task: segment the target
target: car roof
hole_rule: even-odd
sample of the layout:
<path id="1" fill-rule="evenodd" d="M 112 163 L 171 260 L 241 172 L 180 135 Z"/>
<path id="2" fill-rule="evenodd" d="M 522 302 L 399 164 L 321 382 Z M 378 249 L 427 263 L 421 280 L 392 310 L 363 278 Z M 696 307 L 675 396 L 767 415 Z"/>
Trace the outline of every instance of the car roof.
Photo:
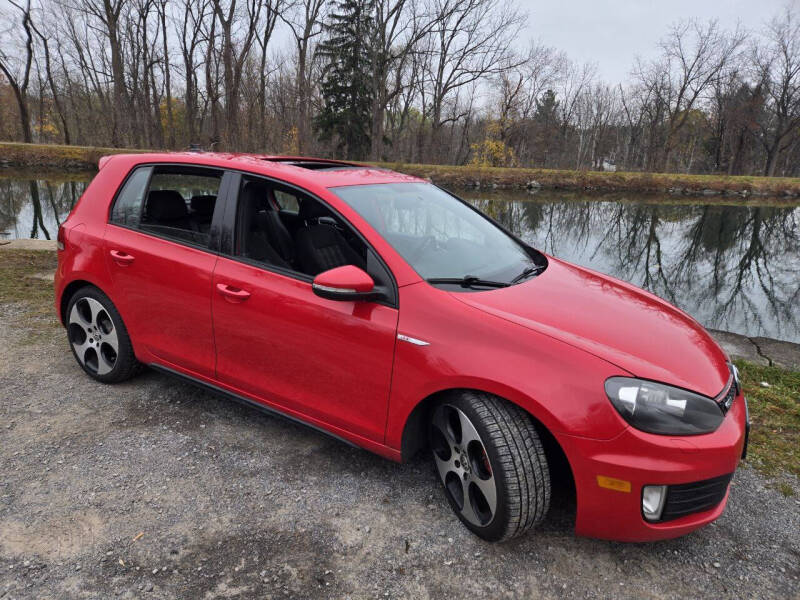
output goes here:
<path id="1" fill-rule="evenodd" d="M 240 170 L 272 177 L 297 185 L 330 188 L 340 186 L 415 182 L 425 182 L 425 180 L 387 169 L 358 163 L 306 157 L 234 153 L 200 152 L 181 152 L 143 153 L 115 155 L 101 158 L 100 168 L 113 158 L 123 156 L 135 163 L 178 163 Z"/>

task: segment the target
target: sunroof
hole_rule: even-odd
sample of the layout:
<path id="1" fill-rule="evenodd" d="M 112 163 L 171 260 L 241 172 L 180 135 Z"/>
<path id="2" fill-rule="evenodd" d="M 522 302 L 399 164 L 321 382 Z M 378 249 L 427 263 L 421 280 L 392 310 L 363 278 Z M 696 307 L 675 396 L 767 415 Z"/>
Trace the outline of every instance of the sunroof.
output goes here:
<path id="1" fill-rule="evenodd" d="M 332 171 L 355 170 L 369 168 L 361 165 L 335 161 L 317 160 L 307 160 L 292 158 L 284 158 L 277 157 L 263 159 L 272 162 L 278 162 L 311 170 L 326 171 Z"/>

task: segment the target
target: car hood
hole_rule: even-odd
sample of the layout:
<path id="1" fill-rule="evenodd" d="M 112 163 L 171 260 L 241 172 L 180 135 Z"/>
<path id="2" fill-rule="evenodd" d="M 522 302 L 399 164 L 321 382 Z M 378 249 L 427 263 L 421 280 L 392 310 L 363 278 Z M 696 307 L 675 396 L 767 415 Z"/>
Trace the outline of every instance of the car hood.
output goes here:
<path id="1" fill-rule="evenodd" d="M 691 390 L 713 397 L 722 391 L 730 376 L 725 354 L 702 326 L 685 313 L 654 295 L 627 283 L 548 256 L 549 266 L 543 273 L 520 284 L 500 289 L 476 293 L 453 293 L 460 301 L 486 312 L 560 340 L 604 359 L 638 377 L 662 382 Z"/>

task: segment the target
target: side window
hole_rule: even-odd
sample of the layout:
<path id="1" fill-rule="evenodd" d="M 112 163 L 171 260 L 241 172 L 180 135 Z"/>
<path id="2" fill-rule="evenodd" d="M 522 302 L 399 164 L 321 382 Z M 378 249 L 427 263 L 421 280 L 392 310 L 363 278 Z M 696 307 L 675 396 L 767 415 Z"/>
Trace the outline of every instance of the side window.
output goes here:
<path id="1" fill-rule="evenodd" d="M 140 230 L 204 246 L 208 246 L 210 229 L 223 172 L 193 167 L 182 167 L 166 166 L 155 167 L 148 188 L 140 225 Z"/>
<path id="2" fill-rule="evenodd" d="M 138 227 L 140 222 L 143 202 L 145 195 L 147 184 L 152 168 L 150 167 L 139 167 L 128 178 L 123 187 L 120 191 L 114 204 L 109 222 L 129 227 Z"/>
<path id="3" fill-rule="evenodd" d="M 292 188 L 253 176 L 244 176 L 239 193 L 234 254 L 239 256 L 312 277 L 326 270 L 350 264 L 366 269 L 367 263 L 367 247 L 360 237 L 330 209 L 323 203 Z"/>

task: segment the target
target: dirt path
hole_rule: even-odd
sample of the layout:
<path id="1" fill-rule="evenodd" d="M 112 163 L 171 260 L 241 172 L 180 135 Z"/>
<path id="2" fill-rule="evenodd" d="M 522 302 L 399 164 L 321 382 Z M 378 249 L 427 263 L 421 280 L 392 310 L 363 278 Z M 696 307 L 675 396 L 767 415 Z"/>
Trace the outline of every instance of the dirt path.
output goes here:
<path id="1" fill-rule="evenodd" d="M 678 540 L 647 545 L 625 545 L 573 537 L 569 510 L 556 505 L 547 524 L 522 539 L 503 545 L 488 545 L 468 533 L 449 512 L 430 465 L 424 459 L 407 466 L 396 465 L 305 428 L 263 415 L 150 371 L 124 385 L 106 386 L 91 381 L 75 364 L 59 327 L 30 321 L 22 307 L 6 303 L 0 311 L 0 598 L 397 598 L 449 598 L 470 596 L 491 598 L 634 597 L 788 598 L 800 595 L 800 501 L 765 487 L 765 480 L 746 467 L 738 471 L 726 514 L 713 526 Z"/>

